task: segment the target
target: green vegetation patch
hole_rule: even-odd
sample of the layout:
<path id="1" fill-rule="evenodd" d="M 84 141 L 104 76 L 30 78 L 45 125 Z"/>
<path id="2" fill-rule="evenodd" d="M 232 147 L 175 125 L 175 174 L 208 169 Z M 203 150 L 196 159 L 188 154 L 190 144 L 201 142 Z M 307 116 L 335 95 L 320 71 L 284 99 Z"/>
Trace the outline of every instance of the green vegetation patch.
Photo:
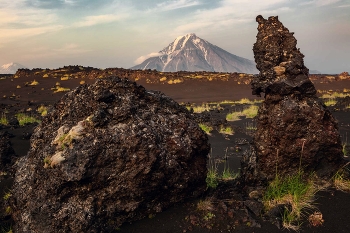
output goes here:
<path id="1" fill-rule="evenodd" d="M 284 211 L 282 215 L 282 219 L 283 227 L 287 229 L 298 230 L 300 226 L 300 221 L 303 215 L 303 212 L 307 210 L 315 209 L 312 203 L 314 199 L 315 193 L 318 191 L 315 184 L 312 176 L 308 177 L 303 177 L 303 172 L 299 172 L 293 175 L 289 175 L 282 177 L 276 174 L 275 178 L 269 185 L 263 197 L 263 202 L 266 210 L 269 210 L 279 205 L 285 204 Z"/>
<path id="2" fill-rule="evenodd" d="M 210 134 L 210 132 L 214 129 L 210 126 L 202 123 L 200 123 L 199 126 L 202 130 L 208 134 Z"/>
<path id="3" fill-rule="evenodd" d="M 230 126 L 225 126 L 221 125 L 220 127 L 220 131 L 219 132 L 223 134 L 232 135 L 234 134 L 234 131 L 232 127 Z"/>
<path id="4" fill-rule="evenodd" d="M 240 116 L 243 116 L 242 112 L 230 112 L 232 113 L 228 113 L 226 116 L 226 120 L 229 121 L 235 121 L 240 120 Z"/>
<path id="5" fill-rule="evenodd" d="M 242 114 L 246 116 L 248 118 L 255 118 L 253 117 L 257 116 L 258 112 L 258 106 L 254 105 L 252 105 L 242 111 Z"/>
<path id="6" fill-rule="evenodd" d="M 42 122 L 34 117 L 27 115 L 23 113 L 19 113 L 17 114 L 16 115 L 17 120 L 18 118 L 19 124 L 20 126 L 24 126 L 25 124 L 38 123 Z"/>
<path id="7" fill-rule="evenodd" d="M 337 102 L 335 98 L 332 98 L 327 100 L 323 103 L 327 106 L 334 106 Z"/>
<path id="8" fill-rule="evenodd" d="M 48 112 L 46 111 L 48 111 L 47 107 L 46 107 L 43 105 L 41 105 L 37 110 L 39 114 L 40 112 L 41 116 L 46 116 Z"/>
<path id="9" fill-rule="evenodd" d="M 8 125 L 9 123 L 7 118 L 5 114 L 6 113 L 2 113 L 0 119 L 0 124 L 3 125 Z"/>

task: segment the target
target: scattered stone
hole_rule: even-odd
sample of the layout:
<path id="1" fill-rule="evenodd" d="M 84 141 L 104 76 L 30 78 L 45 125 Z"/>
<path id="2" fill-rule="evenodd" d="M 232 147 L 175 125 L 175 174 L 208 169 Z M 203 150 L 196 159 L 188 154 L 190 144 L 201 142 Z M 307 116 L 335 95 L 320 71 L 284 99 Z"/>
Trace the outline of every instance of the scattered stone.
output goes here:
<path id="1" fill-rule="evenodd" d="M 209 151 L 208 138 L 187 110 L 168 97 L 159 92 L 146 91 L 143 87 L 126 79 L 113 77 L 99 80 L 93 85 L 82 85 L 65 95 L 35 129 L 31 139 L 31 147 L 27 156 L 19 160 L 11 200 L 12 216 L 15 221 L 14 230 L 20 232 L 111 232 L 123 223 L 143 218 L 162 211 L 175 203 L 200 195 L 206 190 L 207 158 Z"/>

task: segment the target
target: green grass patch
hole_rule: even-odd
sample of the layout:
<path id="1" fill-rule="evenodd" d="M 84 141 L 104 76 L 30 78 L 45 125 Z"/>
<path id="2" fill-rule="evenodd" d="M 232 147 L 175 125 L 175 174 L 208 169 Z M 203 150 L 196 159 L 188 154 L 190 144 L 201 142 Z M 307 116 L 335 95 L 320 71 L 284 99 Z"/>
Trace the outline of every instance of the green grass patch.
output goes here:
<path id="1" fill-rule="evenodd" d="M 232 135 L 234 134 L 234 131 L 232 127 L 230 126 L 225 126 L 221 125 L 220 128 L 219 132 L 223 134 Z"/>
<path id="2" fill-rule="evenodd" d="M 337 102 L 335 98 L 330 98 L 332 99 L 329 99 L 325 101 L 324 102 L 325 105 L 328 106 L 334 106 Z"/>
<path id="3" fill-rule="evenodd" d="M 203 104 L 200 106 L 193 106 L 192 108 L 194 113 L 201 113 L 205 111 L 210 111 L 210 108 L 208 104 Z"/>
<path id="4" fill-rule="evenodd" d="M 39 114 L 40 112 L 41 116 L 46 116 L 47 115 L 47 111 L 48 111 L 47 107 L 46 107 L 43 105 L 41 105 L 37 110 Z"/>
<path id="5" fill-rule="evenodd" d="M 346 96 L 350 96 L 350 93 L 333 92 L 332 92 L 328 92 L 328 93 L 322 95 L 321 98 L 328 99 L 343 98 L 348 97 Z"/>
<path id="6" fill-rule="evenodd" d="M 3 125 L 8 125 L 9 123 L 7 118 L 5 114 L 6 113 L 2 113 L 0 119 L 0 124 Z"/>
<path id="7" fill-rule="evenodd" d="M 226 120 L 229 121 L 235 121 L 240 120 L 240 116 L 243 116 L 242 112 L 230 112 L 232 113 L 228 113 L 226 116 Z"/>
<path id="8" fill-rule="evenodd" d="M 258 110 L 258 106 L 254 105 L 252 105 L 242 111 L 242 114 L 246 116 L 248 118 L 255 118 L 253 117 L 257 116 Z"/>
<path id="9" fill-rule="evenodd" d="M 212 127 L 202 123 L 200 123 L 199 126 L 202 130 L 208 134 L 210 134 L 210 132 L 214 129 Z"/>
<path id="10" fill-rule="evenodd" d="M 297 174 L 292 175 L 288 175 L 284 177 L 277 175 L 273 181 L 271 181 L 263 197 L 263 202 L 267 211 L 278 205 L 284 204 L 287 206 L 282 214 L 282 219 L 283 227 L 287 229 L 298 230 L 300 226 L 300 222 L 304 212 L 305 211 L 314 209 L 313 202 L 315 193 L 318 191 L 314 182 L 312 176 L 308 177 L 304 177 L 302 172 L 298 172 Z"/>
<path id="11" fill-rule="evenodd" d="M 207 187 L 215 189 L 217 186 L 219 182 L 219 176 L 218 172 L 217 165 L 213 159 L 212 160 L 210 154 L 209 157 L 209 166 L 206 179 Z"/>
<path id="12" fill-rule="evenodd" d="M 20 127 L 21 126 L 24 126 L 25 124 L 36 123 L 40 123 L 40 120 L 39 120 L 34 117 L 27 115 L 23 113 L 19 113 L 15 115 L 17 116 L 16 117 L 19 122 Z"/>

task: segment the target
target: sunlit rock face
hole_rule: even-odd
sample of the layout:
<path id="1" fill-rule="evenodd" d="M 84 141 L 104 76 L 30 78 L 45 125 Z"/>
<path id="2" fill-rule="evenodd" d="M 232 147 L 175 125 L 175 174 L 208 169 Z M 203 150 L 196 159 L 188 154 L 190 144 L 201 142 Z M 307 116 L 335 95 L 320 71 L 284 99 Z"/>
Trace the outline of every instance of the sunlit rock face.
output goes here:
<path id="1" fill-rule="evenodd" d="M 160 92 L 152 92 L 126 79 L 113 77 L 99 80 L 93 85 L 82 85 L 63 96 L 35 130 L 31 139 L 31 147 L 27 156 L 19 160 L 11 199 L 15 232 L 111 232 L 125 222 L 133 221 L 162 211 L 177 202 L 200 195 L 206 190 L 207 158 L 209 150 L 208 138 L 185 108 Z"/>
<path id="2" fill-rule="evenodd" d="M 300 169 L 309 172 L 315 171 L 322 176 L 331 176 L 344 161 L 343 157 L 340 137 L 336 120 L 322 102 L 317 98 L 315 88 L 308 76 L 308 69 L 304 66 L 303 55 L 296 46 L 297 41 L 291 32 L 279 21 L 277 16 L 270 17 L 266 20 L 261 16 L 257 16 L 258 28 L 257 40 L 253 48 L 256 63 L 260 73 L 252 80 L 252 94 L 259 95 L 265 92 L 265 99 L 259 110 L 257 118 L 257 131 L 254 137 L 253 152 L 245 157 L 243 164 L 246 180 L 253 180 L 257 178 L 261 180 L 269 180 L 276 176 L 276 171 L 280 174 L 287 174 L 296 172 Z"/>

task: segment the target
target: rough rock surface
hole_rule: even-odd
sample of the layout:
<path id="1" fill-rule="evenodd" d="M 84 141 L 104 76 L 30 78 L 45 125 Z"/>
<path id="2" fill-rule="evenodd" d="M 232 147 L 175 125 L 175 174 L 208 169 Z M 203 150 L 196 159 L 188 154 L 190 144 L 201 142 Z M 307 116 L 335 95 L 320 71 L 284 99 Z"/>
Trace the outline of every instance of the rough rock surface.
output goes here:
<path id="1" fill-rule="evenodd" d="M 12 147 L 10 140 L 10 134 L 6 132 L 0 132 L 0 172 L 3 173 L 11 173 L 12 175 L 12 166 L 17 158 L 15 152 Z"/>
<path id="2" fill-rule="evenodd" d="M 276 167 L 279 174 L 286 174 L 298 171 L 300 166 L 305 172 L 315 171 L 320 175 L 330 176 L 344 162 L 343 157 L 340 137 L 336 120 L 322 102 L 317 98 L 315 89 L 308 77 L 308 69 L 304 66 L 303 55 L 296 47 L 296 40 L 293 35 L 276 17 L 269 17 L 267 21 L 261 16 L 257 16 L 258 25 L 257 40 L 253 48 L 256 63 L 260 73 L 252 82 L 253 94 L 260 95 L 261 91 L 265 93 L 265 100 L 259 109 L 257 119 L 257 131 L 254 137 L 253 152 L 245 157 L 243 164 L 246 180 L 260 179 L 265 180 L 272 179 L 276 174 Z"/>
<path id="3" fill-rule="evenodd" d="M 183 107 L 161 93 L 148 91 L 130 80 L 113 77 L 106 79 L 101 79 L 91 86 L 83 85 L 68 93 L 55 105 L 53 110 L 35 130 L 31 138 L 31 147 L 27 156 L 19 161 L 13 191 L 12 206 L 16 232 L 110 232 L 126 221 L 132 221 L 161 211 L 179 201 L 202 194 L 206 188 L 205 180 L 207 171 L 206 163 L 209 147 L 206 135 L 193 120 L 191 114 Z"/>

